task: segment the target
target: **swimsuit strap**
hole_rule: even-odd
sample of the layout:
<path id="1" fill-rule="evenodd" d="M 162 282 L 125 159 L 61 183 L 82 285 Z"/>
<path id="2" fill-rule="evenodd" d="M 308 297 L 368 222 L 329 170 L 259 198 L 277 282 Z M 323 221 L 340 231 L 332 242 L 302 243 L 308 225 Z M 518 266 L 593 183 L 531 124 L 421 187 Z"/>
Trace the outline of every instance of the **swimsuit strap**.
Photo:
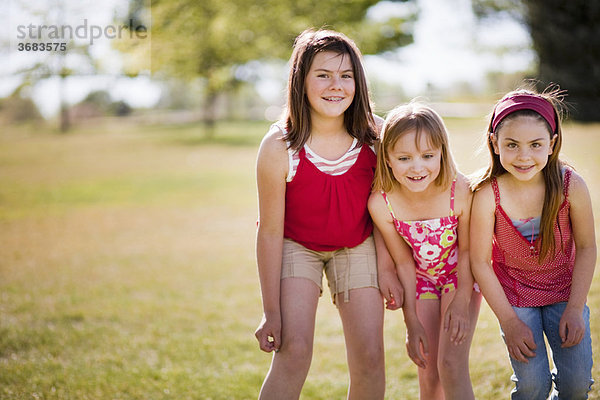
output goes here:
<path id="1" fill-rule="evenodd" d="M 451 188 L 450 207 L 450 216 L 454 216 L 454 206 L 455 194 L 456 178 L 455 178 L 452 183 Z"/>
<path id="2" fill-rule="evenodd" d="M 494 191 L 496 207 L 500 205 L 500 194 L 496 178 L 494 177 L 492 177 L 490 181 L 493 191 Z"/>
<path id="3" fill-rule="evenodd" d="M 565 198 L 568 198 L 568 196 L 570 181 L 572 171 L 570 168 L 566 168 L 564 176 L 564 194 Z"/>
<path id="4" fill-rule="evenodd" d="M 380 191 L 384 200 L 385 201 L 387 206 L 394 221 L 398 220 L 397 219 L 395 216 L 395 215 L 386 193 L 384 191 Z"/>

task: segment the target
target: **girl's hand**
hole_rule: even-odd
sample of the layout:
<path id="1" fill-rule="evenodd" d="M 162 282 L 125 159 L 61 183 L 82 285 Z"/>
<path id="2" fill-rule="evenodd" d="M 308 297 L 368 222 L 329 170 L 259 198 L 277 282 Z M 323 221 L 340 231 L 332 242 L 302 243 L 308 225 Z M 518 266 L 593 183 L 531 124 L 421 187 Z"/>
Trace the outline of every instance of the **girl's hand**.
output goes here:
<path id="1" fill-rule="evenodd" d="M 534 357 L 535 355 L 536 344 L 531 329 L 517 317 L 512 318 L 502 325 L 502 329 L 504 333 L 507 348 L 511 357 L 521 362 L 528 363 L 527 357 Z"/>
<path id="2" fill-rule="evenodd" d="M 393 272 L 381 272 L 378 280 L 381 293 L 385 299 L 386 305 L 386 309 L 391 310 L 396 310 L 402 307 L 404 300 L 404 290 L 395 271 Z"/>
<path id="3" fill-rule="evenodd" d="M 420 322 L 416 322 L 409 327 L 409 323 L 407 325 L 406 344 L 407 352 L 412 361 L 419 367 L 425 369 L 426 367 L 426 360 L 425 358 L 428 354 L 428 343 L 424 328 Z"/>
<path id="4" fill-rule="evenodd" d="M 445 314 L 443 327 L 445 332 L 448 332 L 450 336 L 450 341 L 456 345 L 462 344 L 468 335 L 470 327 L 470 322 L 468 313 L 469 307 L 469 300 L 465 301 L 456 294 L 448 306 Z"/>
<path id="5" fill-rule="evenodd" d="M 559 323 L 559 332 L 562 342 L 561 348 L 571 347 L 580 343 L 585 333 L 585 324 L 583 318 L 583 313 L 567 306 L 567 307 L 564 311 Z"/>
<path id="6" fill-rule="evenodd" d="M 260 349 L 268 353 L 272 351 L 278 352 L 281 345 L 281 317 L 271 317 L 269 318 L 264 314 L 261 323 L 255 332 L 255 336 L 258 340 Z"/>

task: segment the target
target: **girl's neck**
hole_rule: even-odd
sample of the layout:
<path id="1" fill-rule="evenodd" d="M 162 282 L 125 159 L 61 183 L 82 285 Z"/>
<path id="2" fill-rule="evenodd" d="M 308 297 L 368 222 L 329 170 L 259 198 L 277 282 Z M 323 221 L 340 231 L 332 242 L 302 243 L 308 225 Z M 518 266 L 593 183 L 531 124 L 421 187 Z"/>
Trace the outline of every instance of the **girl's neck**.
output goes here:
<path id="1" fill-rule="evenodd" d="M 432 199 L 433 195 L 438 194 L 440 190 L 438 186 L 433 183 L 429 184 L 427 188 L 420 192 L 414 192 L 409 190 L 401 184 L 396 181 L 394 185 L 394 190 L 397 190 L 399 194 L 409 202 L 416 204 L 422 204 L 427 203 L 428 200 Z"/>
<path id="2" fill-rule="evenodd" d="M 516 178 L 511 174 L 507 172 L 504 174 L 506 182 L 513 188 L 517 190 L 525 190 L 532 189 L 536 188 L 540 186 L 545 186 L 544 178 L 543 176 L 543 172 L 540 172 L 530 179 L 526 181 L 520 180 Z"/>
<path id="3" fill-rule="evenodd" d="M 339 121 L 333 120 L 326 123 L 322 120 L 312 125 L 311 134 L 306 143 L 309 148 L 321 157 L 330 160 L 337 160 L 350 149 L 353 141 L 353 136 L 349 135 L 346 129 L 342 119 Z"/>
<path id="4" fill-rule="evenodd" d="M 331 137 L 348 135 L 344 122 L 344 114 L 336 118 L 320 118 L 313 115 L 311 121 L 311 137 Z"/>

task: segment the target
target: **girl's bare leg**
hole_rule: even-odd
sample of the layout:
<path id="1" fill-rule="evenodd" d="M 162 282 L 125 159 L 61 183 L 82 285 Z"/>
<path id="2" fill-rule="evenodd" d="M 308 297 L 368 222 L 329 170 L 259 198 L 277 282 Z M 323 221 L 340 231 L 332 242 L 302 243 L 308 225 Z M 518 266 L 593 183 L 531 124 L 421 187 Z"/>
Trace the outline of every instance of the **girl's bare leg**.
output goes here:
<path id="1" fill-rule="evenodd" d="M 456 345 L 451 342 L 449 332 L 444 332 L 442 327 L 440 331 L 440 344 L 438 362 L 438 369 L 445 395 L 446 400 L 474 400 L 474 395 L 470 378 L 469 367 L 469 353 L 477 322 L 481 301 L 481 293 L 473 292 L 469 306 L 470 328 L 467 338 L 460 345 Z M 455 293 L 454 291 L 443 295 L 442 300 L 442 310 L 444 314 Z"/>
<path id="2" fill-rule="evenodd" d="M 345 338 L 350 377 L 350 385 L 347 399 L 354 400 L 380 400 L 384 398 L 385 386 L 385 375 L 383 333 L 383 319 L 384 311 L 382 298 L 378 289 L 371 287 L 349 290 L 350 301 L 346 303 L 340 295 L 338 299 L 338 308 L 342 321 Z"/>
<path id="3" fill-rule="evenodd" d="M 418 368 L 419 388 L 420 400 L 444 400 L 444 395 L 437 366 L 438 362 L 438 356 L 439 334 L 441 322 L 440 309 L 441 300 L 431 299 L 425 299 L 423 300 L 418 300 L 416 305 L 417 315 L 426 332 L 429 348 L 429 353 L 426 357 L 427 368 Z"/>
<path id="4" fill-rule="evenodd" d="M 270 369 L 266 377 L 260 392 L 259 399 L 264 400 L 290 400 L 299 398 L 304 383 L 311 363 L 314 337 L 316 311 L 320 292 L 319 287 L 312 281 L 302 278 L 286 278 L 281 281 L 281 306 L 282 328 L 281 348 L 273 357 Z"/>

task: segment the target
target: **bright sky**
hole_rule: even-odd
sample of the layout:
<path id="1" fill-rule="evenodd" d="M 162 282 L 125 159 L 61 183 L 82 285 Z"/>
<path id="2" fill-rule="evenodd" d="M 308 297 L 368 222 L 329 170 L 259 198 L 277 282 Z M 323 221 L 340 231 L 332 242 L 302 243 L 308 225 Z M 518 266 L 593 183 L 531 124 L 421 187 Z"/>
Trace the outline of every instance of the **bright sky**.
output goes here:
<path id="1" fill-rule="evenodd" d="M 494 70 L 509 72 L 524 70 L 533 60 L 533 51 L 526 51 L 500 56 L 481 50 L 482 46 L 494 46 L 498 48 L 505 46 L 516 46 L 527 47 L 531 42 L 526 30 L 516 22 L 507 19 L 479 24 L 471 11 L 471 0 L 419 0 L 420 15 L 415 27 L 413 44 L 400 49 L 390 57 L 365 57 L 369 76 L 378 75 L 402 84 L 407 93 L 415 95 L 424 90 L 428 82 L 440 88 L 447 87 L 458 81 L 471 82 L 477 88 L 477 82 L 483 83 L 487 71 Z M 378 14 L 387 15 L 393 14 L 398 5 L 390 2 L 383 2 L 375 7 Z"/>
<path id="2" fill-rule="evenodd" d="M 494 45 L 498 48 L 513 46 L 528 47 L 530 39 L 524 28 L 511 20 L 499 20 L 479 26 L 471 11 L 470 0 L 418 0 L 420 16 L 415 26 L 414 43 L 390 54 L 364 57 L 369 79 L 399 84 L 408 95 L 415 96 L 421 94 L 429 82 L 439 88 L 444 88 L 461 81 L 468 81 L 475 87 L 483 85 L 486 71 L 495 70 L 510 72 L 526 69 L 534 59 L 533 51 L 527 50 L 500 55 L 482 50 L 482 46 Z M 115 100 L 124 100 L 136 107 L 152 107 L 160 97 L 160 88 L 147 77 L 139 77 L 135 79 L 119 78 L 109 74 L 105 76 L 89 75 L 69 78 L 65 90 L 66 96 L 71 103 L 81 101 L 90 90 L 109 90 Z M 9 13 L 1 11 L 0 22 L 5 28 L 0 32 L 5 42 L 8 35 L 11 44 L 8 62 L 0 64 L 0 96 L 7 96 L 18 83 L 11 75 L 11 70 L 25 61 L 24 53 L 15 51 L 17 25 L 43 24 L 17 10 L 16 5 L 21 4 L 23 0 L 8 0 Z M 116 9 L 123 11 L 126 0 L 105 0 L 101 2 L 94 0 L 28 0 L 28 6 L 37 5 L 56 12 L 56 5 L 63 1 L 71 8 L 74 3 L 79 9 L 78 14 L 70 24 L 77 25 L 85 18 L 89 25 L 105 26 L 113 23 L 113 17 Z M 33 91 L 34 99 L 44 115 L 49 116 L 57 112 L 59 106 L 57 101 L 58 79 L 49 79 L 37 85 Z M 286 74 L 271 66 L 264 69 L 260 75 L 265 77 L 258 85 L 259 92 L 267 101 L 279 98 L 285 86 Z M 92 46 L 92 50 L 104 63 L 103 68 L 109 72 L 118 70 L 119 66 L 111 55 L 108 39 L 100 39 Z M 402 14 L 405 6 L 384 0 L 370 10 L 370 17 L 378 19 L 391 15 Z M 1 8 L 7 7 L 4 1 Z"/>

